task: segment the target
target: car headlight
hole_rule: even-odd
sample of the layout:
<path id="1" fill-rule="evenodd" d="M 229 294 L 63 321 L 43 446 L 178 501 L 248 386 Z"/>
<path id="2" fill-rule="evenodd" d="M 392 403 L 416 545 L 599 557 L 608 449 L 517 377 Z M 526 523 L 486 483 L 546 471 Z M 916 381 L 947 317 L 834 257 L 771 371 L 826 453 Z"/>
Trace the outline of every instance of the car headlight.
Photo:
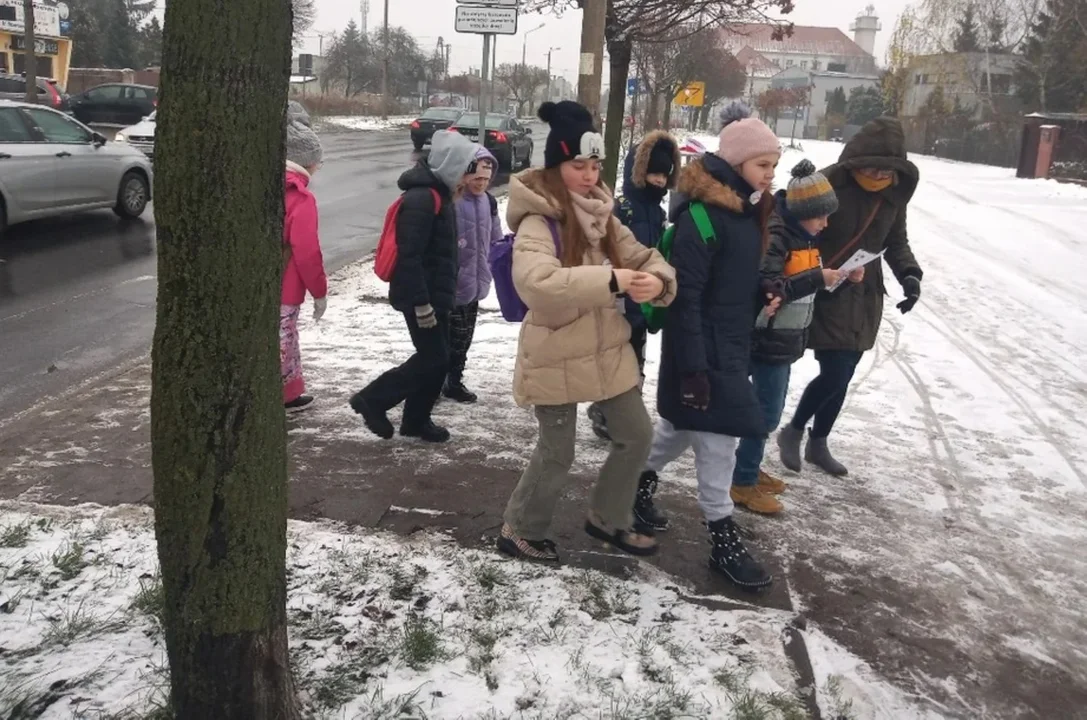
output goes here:
<path id="1" fill-rule="evenodd" d="M 123 142 L 121 143 L 127 142 L 127 137 L 122 133 L 117 133 L 115 137 L 115 141 L 118 142 Z"/>

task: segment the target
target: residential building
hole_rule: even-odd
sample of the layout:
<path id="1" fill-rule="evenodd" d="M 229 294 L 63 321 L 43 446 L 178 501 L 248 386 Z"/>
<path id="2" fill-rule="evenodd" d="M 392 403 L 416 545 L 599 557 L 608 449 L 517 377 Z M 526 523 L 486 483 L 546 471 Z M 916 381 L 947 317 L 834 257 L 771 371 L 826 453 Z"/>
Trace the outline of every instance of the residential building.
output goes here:
<path id="1" fill-rule="evenodd" d="M 944 53 L 915 57 L 909 66 L 907 87 L 903 99 L 902 115 L 906 117 L 919 116 L 932 92 L 941 86 L 945 97 L 949 104 L 958 101 L 961 107 L 974 110 L 976 120 L 984 120 L 991 111 L 1001 115 L 1021 112 L 1021 107 L 1015 94 L 1014 74 L 1019 58 L 1014 55 L 997 53 L 974 52 L 970 53 Z"/>
<path id="2" fill-rule="evenodd" d="M 64 4 L 51 1 L 36 0 L 34 4 L 36 72 L 38 76 L 56 80 L 63 87 L 67 87 L 72 51 L 72 43 L 69 37 L 68 7 Z M 0 0 L 0 72 L 20 73 L 25 72 L 25 26 L 23 10 L 23 0 Z"/>
<path id="3" fill-rule="evenodd" d="M 796 136 L 806 138 L 821 137 L 820 129 L 826 119 L 828 103 L 832 94 L 841 87 L 847 99 L 854 88 L 879 87 L 879 76 L 875 73 L 856 73 L 804 70 L 796 66 L 779 72 L 772 78 L 770 86 L 776 88 L 809 87 L 809 104 L 802 109 L 796 120 Z M 783 112 L 779 117 L 776 130 L 780 136 L 790 136 L 793 131 L 793 112 Z"/>
<path id="4" fill-rule="evenodd" d="M 772 79 L 783 71 L 794 69 L 798 72 L 827 72 L 863 76 L 874 76 L 878 70 L 872 52 L 861 45 L 874 47 L 875 34 L 881 26 L 870 5 L 854 24 L 855 39 L 851 39 L 837 27 L 794 26 L 792 35 L 777 41 L 773 37 L 776 26 L 769 24 L 741 24 L 729 26 L 720 31 L 723 45 L 730 50 L 747 72 L 748 79 L 745 100 L 753 104 L 756 97 L 772 86 Z"/>

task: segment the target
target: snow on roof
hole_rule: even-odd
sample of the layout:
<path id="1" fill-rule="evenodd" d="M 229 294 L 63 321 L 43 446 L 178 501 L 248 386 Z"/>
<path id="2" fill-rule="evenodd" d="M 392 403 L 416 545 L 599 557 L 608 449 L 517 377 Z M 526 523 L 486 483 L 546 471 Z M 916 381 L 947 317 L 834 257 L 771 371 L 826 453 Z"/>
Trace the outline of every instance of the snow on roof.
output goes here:
<path id="1" fill-rule="evenodd" d="M 747 23 L 728 26 L 720 31 L 724 44 L 734 49 L 747 46 L 758 52 L 830 55 L 844 57 L 872 57 L 837 27 L 794 26 L 792 36 L 777 40 L 771 38 L 777 25 L 769 24 Z"/>

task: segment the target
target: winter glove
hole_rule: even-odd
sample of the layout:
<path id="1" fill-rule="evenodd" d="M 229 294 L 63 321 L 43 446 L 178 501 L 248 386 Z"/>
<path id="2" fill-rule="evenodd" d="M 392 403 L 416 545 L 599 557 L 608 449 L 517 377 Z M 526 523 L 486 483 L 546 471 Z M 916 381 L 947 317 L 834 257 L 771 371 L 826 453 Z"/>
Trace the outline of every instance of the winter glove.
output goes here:
<path id="1" fill-rule="evenodd" d="M 433 307 L 429 304 L 421 306 L 416 306 L 414 310 L 419 327 L 425 329 L 434 329 L 437 325 L 437 319 Z"/>
<path id="2" fill-rule="evenodd" d="M 681 378 L 681 401 L 683 405 L 703 411 L 708 410 L 710 401 L 710 385 L 708 377 L 704 371 L 686 375 Z"/>
<path id="3" fill-rule="evenodd" d="M 785 293 L 785 285 L 784 280 L 780 279 L 769 280 L 765 279 L 760 282 L 761 291 L 766 299 L 764 304 L 769 304 L 773 298 L 780 298 L 784 303 Z"/>
<path id="4" fill-rule="evenodd" d="M 316 299 L 314 299 L 314 303 L 313 318 L 314 322 L 319 322 L 323 317 L 327 309 L 327 297 Z"/>
<path id="5" fill-rule="evenodd" d="M 903 315 L 911 311 L 919 300 L 921 292 L 921 279 L 912 275 L 907 275 L 901 280 L 901 284 L 905 297 L 903 301 L 899 302 L 896 306 Z"/>

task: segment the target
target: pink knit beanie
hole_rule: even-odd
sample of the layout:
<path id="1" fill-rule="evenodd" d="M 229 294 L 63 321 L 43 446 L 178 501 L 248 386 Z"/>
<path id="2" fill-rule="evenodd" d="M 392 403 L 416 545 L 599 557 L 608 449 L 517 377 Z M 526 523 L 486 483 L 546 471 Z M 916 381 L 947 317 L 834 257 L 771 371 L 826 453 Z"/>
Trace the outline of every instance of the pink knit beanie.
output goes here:
<path id="1" fill-rule="evenodd" d="M 716 154 L 732 166 L 736 168 L 752 158 L 767 154 L 781 154 L 780 143 L 775 133 L 762 121 L 751 117 L 750 107 L 739 101 L 735 101 L 721 111 L 719 117 L 721 128 L 719 135 L 719 147 Z"/>

